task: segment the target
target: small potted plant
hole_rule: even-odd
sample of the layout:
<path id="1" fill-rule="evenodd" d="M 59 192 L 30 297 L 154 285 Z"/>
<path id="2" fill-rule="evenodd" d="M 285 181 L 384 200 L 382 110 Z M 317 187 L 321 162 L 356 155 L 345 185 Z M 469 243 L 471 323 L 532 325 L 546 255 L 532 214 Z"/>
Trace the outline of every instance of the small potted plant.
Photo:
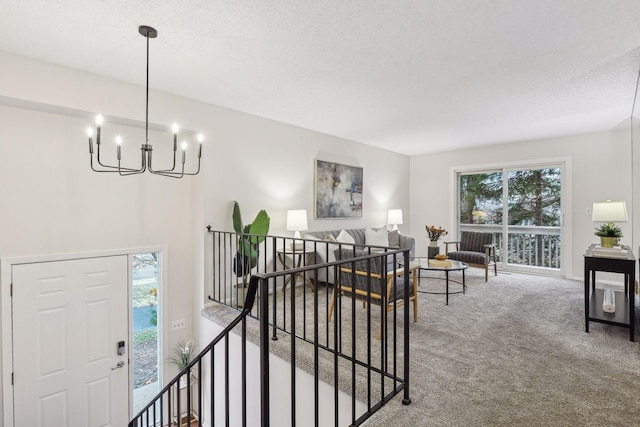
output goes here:
<path id="1" fill-rule="evenodd" d="M 602 247 L 610 248 L 618 245 L 619 241 L 623 236 L 621 229 L 617 226 L 612 223 L 607 223 L 595 228 L 595 235 L 600 237 Z"/>
<path id="2" fill-rule="evenodd" d="M 186 368 L 195 356 L 196 346 L 193 341 L 194 340 L 190 339 L 185 341 L 181 341 L 173 347 L 173 351 L 174 357 L 169 358 L 168 362 L 174 365 L 181 371 Z M 180 379 L 180 388 L 186 387 L 186 376 L 182 375 Z"/>

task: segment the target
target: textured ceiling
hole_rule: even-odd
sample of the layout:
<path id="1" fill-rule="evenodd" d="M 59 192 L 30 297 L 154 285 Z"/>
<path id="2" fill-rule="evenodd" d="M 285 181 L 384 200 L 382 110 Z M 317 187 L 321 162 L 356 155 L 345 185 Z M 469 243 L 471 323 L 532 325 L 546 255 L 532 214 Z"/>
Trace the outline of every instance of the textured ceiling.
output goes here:
<path id="1" fill-rule="evenodd" d="M 482 145 L 592 132 L 614 128 L 630 116 L 640 60 L 640 0 L 289 0 L 175 0 L 167 1 L 135 0 L 0 0 L 0 50 L 144 85 L 145 40 L 136 30 L 141 23 L 155 27 L 160 35 L 151 42 L 151 87 L 406 154 L 417 154 Z"/>

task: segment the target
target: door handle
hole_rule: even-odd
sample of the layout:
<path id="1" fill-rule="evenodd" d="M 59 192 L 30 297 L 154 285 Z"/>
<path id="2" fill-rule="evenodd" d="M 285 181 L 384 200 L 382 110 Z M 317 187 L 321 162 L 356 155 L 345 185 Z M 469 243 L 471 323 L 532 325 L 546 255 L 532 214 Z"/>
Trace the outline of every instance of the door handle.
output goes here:
<path id="1" fill-rule="evenodd" d="M 118 362 L 116 366 L 110 369 L 112 370 L 116 370 L 120 368 L 124 367 L 125 364 L 124 361 L 119 361 L 121 362 Z"/>

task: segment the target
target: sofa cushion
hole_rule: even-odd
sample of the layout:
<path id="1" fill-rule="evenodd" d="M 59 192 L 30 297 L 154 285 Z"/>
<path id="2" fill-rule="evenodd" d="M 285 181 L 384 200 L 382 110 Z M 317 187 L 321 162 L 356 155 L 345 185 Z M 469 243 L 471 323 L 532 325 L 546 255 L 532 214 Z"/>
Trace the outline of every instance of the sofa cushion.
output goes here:
<path id="1" fill-rule="evenodd" d="M 380 228 L 376 230 L 368 228 L 365 231 L 365 244 L 367 245 L 388 247 L 390 246 L 389 241 L 388 235 L 388 231 L 384 228 Z"/>
<path id="2" fill-rule="evenodd" d="M 336 238 L 336 241 L 340 243 L 351 244 L 355 244 L 356 242 L 353 236 L 343 229 L 340 232 Z"/>
<path id="3" fill-rule="evenodd" d="M 393 230 L 388 232 L 388 241 L 389 247 L 395 248 L 399 248 L 399 231 L 397 230 Z"/>

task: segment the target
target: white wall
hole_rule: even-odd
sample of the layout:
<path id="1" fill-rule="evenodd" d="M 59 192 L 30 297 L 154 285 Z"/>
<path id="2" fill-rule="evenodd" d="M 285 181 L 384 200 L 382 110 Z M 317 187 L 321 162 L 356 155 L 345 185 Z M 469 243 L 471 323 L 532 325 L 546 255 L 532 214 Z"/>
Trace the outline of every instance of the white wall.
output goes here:
<path id="1" fill-rule="evenodd" d="M 629 130 L 613 131 L 541 140 L 416 156 L 411 158 L 411 228 L 410 232 L 416 239 L 417 254 L 426 254 L 425 225 L 442 225 L 452 230 L 455 217 L 451 210 L 455 189 L 451 184 L 451 169 L 455 167 L 504 163 L 568 157 L 571 161 L 571 202 L 570 209 L 572 214 L 564 219 L 572 238 L 570 265 L 566 266 L 568 275 L 572 277 L 583 277 L 583 255 L 589 244 L 599 242 L 594 235 L 594 225 L 586 211 L 596 201 L 609 199 L 626 201 L 629 214 L 630 222 L 618 224 L 624 232 L 623 244 L 632 245 L 632 224 L 631 148 Z"/>
<path id="2" fill-rule="evenodd" d="M 187 328 L 169 334 L 169 348 L 185 337 L 197 336 L 209 263 L 206 257 L 206 225 L 231 231 L 231 202 L 238 199 L 246 219 L 251 221 L 259 209 L 266 209 L 272 219 L 271 233 L 285 234 L 286 209 L 308 208 L 310 230 L 384 225 L 388 208 L 401 208 L 405 212 L 405 223 L 399 229 L 409 232 L 409 158 L 346 140 L 157 91 L 150 90 L 150 121 L 168 126 L 176 120 L 184 128 L 204 132 L 203 169 L 199 176 L 177 180 L 148 175 L 121 177 L 111 174 L 98 174 L 91 171 L 85 130 L 97 111 L 106 116 L 105 137 L 122 131 L 128 145 L 122 150 L 134 156 L 143 140 L 143 130 L 135 126 L 115 125 L 108 120 L 144 121 L 144 88 L 46 63 L 0 52 L 0 242 L 0 258 L 162 245 L 168 247 L 167 320 L 187 318 Z M 361 220 L 313 220 L 314 162 L 315 158 L 364 167 L 364 212 Z M 155 159 L 161 158 L 161 149 L 170 135 L 152 131 Z"/>
<path id="3" fill-rule="evenodd" d="M 291 426 L 291 364 L 271 353 L 269 360 L 270 380 L 270 421 L 273 426 Z M 260 352 L 259 346 L 247 341 L 247 425 L 256 426 L 260 424 L 260 374 L 259 370 Z M 314 375 L 296 367 L 296 425 L 307 426 L 314 425 L 315 408 L 314 391 Z M 215 372 L 216 404 L 219 409 L 213 424 L 210 410 L 206 408 L 201 419 L 204 426 L 224 425 L 226 414 L 223 407 L 225 399 L 225 374 L 224 363 L 217 363 Z M 335 412 L 334 399 L 334 388 L 324 381 L 319 381 L 318 399 L 320 407 L 319 418 L 319 426 L 333 426 Z M 240 381 L 230 381 L 229 400 L 239 403 L 231 406 L 229 416 L 231 425 L 239 425 L 242 418 L 241 406 L 238 401 L 242 391 Z M 233 333 L 230 337 L 229 359 L 231 376 L 241 374 L 241 338 Z M 339 391 L 338 411 L 340 427 L 350 425 L 351 419 L 351 396 Z M 208 320 L 201 326 L 200 335 L 201 341 L 210 342 L 224 329 L 220 326 Z M 355 409 L 356 419 L 364 414 L 367 408 L 365 404 L 356 400 Z M 206 385 L 211 381 L 210 369 L 207 362 L 203 367 L 203 380 Z M 224 341 L 216 347 L 216 360 L 224 360 Z M 206 391 L 202 401 L 209 401 L 210 396 Z M 235 332 L 240 333 L 240 325 Z M 247 322 L 256 322 L 253 318 Z"/>

